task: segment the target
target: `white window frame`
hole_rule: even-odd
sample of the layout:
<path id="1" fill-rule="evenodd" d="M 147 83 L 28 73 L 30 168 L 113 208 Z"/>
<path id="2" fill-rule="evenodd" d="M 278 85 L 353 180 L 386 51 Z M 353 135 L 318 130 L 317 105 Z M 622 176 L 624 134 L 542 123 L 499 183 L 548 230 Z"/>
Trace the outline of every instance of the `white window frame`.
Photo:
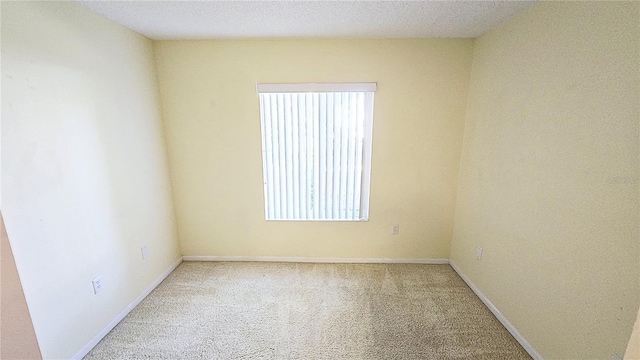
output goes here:
<path id="1" fill-rule="evenodd" d="M 369 215 L 369 206 L 371 171 L 371 162 L 373 131 L 374 94 L 377 89 L 377 83 L 307 83 L 303 84 L 257 84 L 256 89 L 259 96 L 262 140 L 263 175 L 265 216 L 266 221 L 368 221 Z M 283 209 L 279 210 L 281 216 L 275 216 L 274 211 L 269 209 L 269 193 L 275 200 L 275 192 L 269 190 L 269 177 L 267 169 L 268 157 L 267 135 L 271 129 L 265 126 L 265 107 L 265 100 L 273 101 L 271 97 L 263 96 L 264 95 L 282 94 L 309 93 L 315 94 L 326 93 L 364 93 L 364 123 L 362 129 L 362 169 L 360 183 L 360 201 L 359 214 L 350 218 L 345 217 L 335 218 L 329 218 L 314 214 L 308 214 L 303 217 L 290 214 L 281 214 Z M 269 140 L 272 152 L 273 148 L 273 136 Z M 319 213 L 329 212 L 326 208 Z M 325 204 L 331 199 L 325 199 Z M 299 161 L 298 166 L 303 165 Z M 284 198 L 280 197 L 279 201 Z"/>

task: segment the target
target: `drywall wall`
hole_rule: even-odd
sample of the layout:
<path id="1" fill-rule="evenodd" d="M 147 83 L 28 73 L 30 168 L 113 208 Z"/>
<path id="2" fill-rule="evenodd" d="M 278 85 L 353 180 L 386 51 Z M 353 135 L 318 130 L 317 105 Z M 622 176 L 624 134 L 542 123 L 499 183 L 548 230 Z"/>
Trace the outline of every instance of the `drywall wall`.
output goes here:
<path id="1" fill-rule="evenodd" d="M 627 347 L 624 357 L 625 360 L 629 360 L 640 359 L 640 309 L 639 309 L 637 318 L 630 338 Z"/>
<path id="2" fill-rule="evenodd" d="M 33 327 L 31 318 L 17 270 L 2 217 L 0 213 L 1 246 L 0 251 L 1 258 L 0 263 L 1 267 L 0 278 L 1 289 L 0 294 L 0 359 L 42 359 Z"/>
<path id="3" fill-rule="evenodd" d="M 624 353 L 640 303 L 639 160 L 639 129 L 640 61 L 639 2 L 543 2 L 476 40 L 467 110 L 451 259 L 507 318 L 543 357 L 552 359 L 609 358 L 614 352 L 620 356 Z M 476 246 L 484 247 L 483 259 L 476 260 Z"/>
<path id="4" fill-rule="evenodd" d="M 183 255 L 391 258 L 447 258 L 449 254 L 456 186 L 473 41 L 448 39 L 418 40 L 317 40 L 161 41 L 155 43 L 163 110 Z M 256 83 L 306 83 L 311 82 L 377 82 L 378 90 L 375 96 L 370 211 L 369 222 L 268 222 L 264 219 L 260 121 Z M 400 224 L 400 235 L 392 236 L 392 224 Z"/>
<path id="5" fill-rule="evenodd" d="M 74 2 L 2 2 L 2 210 L 17 266 L 43 357 L 59 359 L 71 358 L 179 258 L 179 251 L 162 124 L 152 42 L 142 36 L 91 13 Z M 103 290 L 94 296 L 91 280 L 99 276 L 103 279 Z M 150 257 L 142 261 L 140 248 L 149 245 Z"/>

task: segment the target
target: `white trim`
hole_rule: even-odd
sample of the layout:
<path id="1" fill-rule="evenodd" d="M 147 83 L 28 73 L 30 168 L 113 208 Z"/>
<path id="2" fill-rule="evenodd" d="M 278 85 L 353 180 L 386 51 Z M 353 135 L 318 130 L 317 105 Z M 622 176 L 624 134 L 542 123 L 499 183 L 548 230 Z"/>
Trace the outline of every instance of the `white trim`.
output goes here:
<path id="1" fill-rule="evenodd" d="M 543 358 L 534 348 L 518 331 L 486 296 L 482 293 L 460 269 L 453 261 L 450 261 L 450 265 L 456 272 L 494 315 L 511 334 L 520 344 L 534 360 L 543 360 Z"/>
<path id="2" fill-rule="evenodd" d="M 176 262 L 167 269 L 152 283 L 132 302 L 120 313 L 87 344 L 77 353 L 71 358 L 80 360 L 90 352 L 104 337 L 150 293 L 184 260 L 181 256 Z"/>
<path id="3" fill-rule="evenodd" d="M 301 257 L 255 256 L 183 256 L 162 273 L 156 280 L 119 314 L 100 332 L 76 354 L 71 358 L 80 360 L 85 356 L 131 311 L 172 272 L 183 261 L 204 261 L 227 262 L 282 262 L 315 263 L 395 263 L 418 264 L 449 264 L 492 313 L 520 344 L 534 360 L 545 360 L 492 303 L 459 268 L 454 262 L 448 259 L 440 258 L 337 258 Z"/>
<path id="4" fill-rule="evenodd" d="M 372 147 L 373 139 L 373 125 L 374 103 L 374 97 L 373 93 L 366 93 L 365 105 L 369 108 L 365 109 L 364 136 L 362 170 L 362 183 L 367 185 L 362 187 L 361 200 L 362 217 L 361 221 L 368 221 L 369 215 L 369 209 L 371 182 Z"/>
<path id="5" fill-rule="evenodd" d="M 281 262 L 304 263 L 396 263 L 419 264 L 449 264 L 449 259 L 413 258 L 333 258 L 311 257 L 288 257 L 266 256 L 183 256 L 183 261 L 205 261 L 228 262 Z"/>
<path id="6" fill-rule="evenodd" d="M 300 83 L 298 84 L 257 84 L 256 89 L 257 93 L 287 93 L 310 92 L 375 92 L 377 89 L 377 83 Z"/>

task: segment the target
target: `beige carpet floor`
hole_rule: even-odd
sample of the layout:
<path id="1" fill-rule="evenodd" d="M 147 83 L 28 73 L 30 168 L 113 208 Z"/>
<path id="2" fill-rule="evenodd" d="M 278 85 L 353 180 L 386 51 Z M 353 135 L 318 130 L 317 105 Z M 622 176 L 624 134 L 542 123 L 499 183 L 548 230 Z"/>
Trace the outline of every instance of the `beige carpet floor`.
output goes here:
<path id="1" fill-rule="evenodd" d="M 98 344 L 84 359 L 510 359 L 531 359 L 524 350 L 481 302 L 449 265 L 389 264 L 328 264 L 294 263 L 184 262 Z"/>

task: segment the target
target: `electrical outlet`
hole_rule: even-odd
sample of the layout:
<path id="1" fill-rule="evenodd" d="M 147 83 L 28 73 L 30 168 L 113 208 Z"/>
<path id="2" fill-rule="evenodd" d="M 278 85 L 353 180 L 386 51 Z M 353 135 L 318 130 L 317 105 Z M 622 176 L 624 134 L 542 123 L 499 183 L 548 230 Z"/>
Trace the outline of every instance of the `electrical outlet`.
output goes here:
<path id="1" fill-rule="evenodd" d="M 94 293 L 95 294 L 99 293 L 102 289 L 103 285 L 101 277 L 99 276 L 92 281 Z"/>
<path id="2" fill-rule="evenodd" d="M 482 258 L 483 252 L 483 248 L 481 247 L 477 247 L 477 260 L 481 260 Z"/>
<path id="3" fill-rule="evenodd" d="M 142 258 L 143 260 L 147 258 L 149 255 L 148 246 L 144 245 L 146 246 L 141 247 Z"/>
<path id="4" fill-rule="evenodd" d="M 399 233 L 399 225 L 393 225 L 392 228 L 392 235 L 398 235 Z"/>

